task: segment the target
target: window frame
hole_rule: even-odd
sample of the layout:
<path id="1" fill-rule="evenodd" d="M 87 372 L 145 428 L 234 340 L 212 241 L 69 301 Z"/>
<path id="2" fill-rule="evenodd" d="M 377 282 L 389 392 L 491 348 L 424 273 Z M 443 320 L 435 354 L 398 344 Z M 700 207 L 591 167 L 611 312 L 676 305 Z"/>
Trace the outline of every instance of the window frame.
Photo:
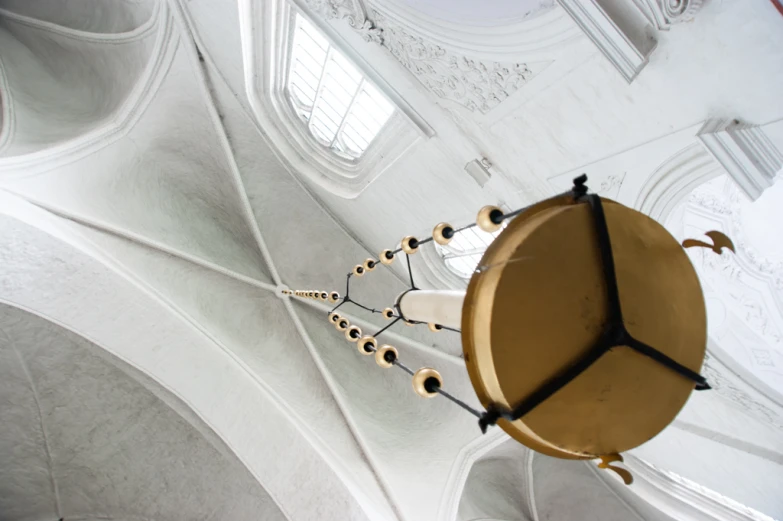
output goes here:
<path id="1" fill-rule="evenodd" d="M 340 160 L 353 164 L 362 160 L 367 154 L 371 154 L 373 146 L 385 132 L 399 112 L 392 100 L 378 87 L 358 65 L 337 46 L 319 28 L 300 12 L 292 9 L 289 16 L 289 28 L 287 40 L 287 45 L 289 49 L 285 66 L 285 75 L 283 93 L 296 116 L 302 124 L 303 129 L 313 138 L 314 145 L 322 147 L 326 152 L 334 155 Z M 329 145 L 325 145 L 314 133 L 311 127 L 312 116 L 315 112 L 319 102 L 323 102 L 322 92 L 324 88 L 323 79 L 326 74 L 329 63 L 335 53 L 353 67 L 359 76 L 358 84 L 347 107 L 346 112 L 339 124 L 340 127 Z M 303 107 L 298 106 L 298 97 L 291 89 L 292 85 L 291 76 L 294 70 L 294 63 L 297 32 L 302 21 L 321 37 L 328 45 L 324 62 L 312 107 L 309 112 L 310 117 L 302 117 Z M 351 109 L 365 90 L 365 84 L 375 91 L 390 106 L 391 113 L 386 119 L 361 153 L 355 157 L 351 154 L 335 148 L 335 144 L 340 142 L 340 136 L 351 115 Z"/>
<path id="2" fill-rule="evenodd" d="M 355 198 L 389 167 L 406 155 L 410 148 L 422 140 L 434 136 L 434 131 L 371 66 L 369 62 L 353 47 L 344 43 L 340 33 L 327 22 L 311 16 L 306 8 L 285 0 L 267 0 L 263 2 L 242 1 L 240 21 L 245 78 L 248 101 L 258 128 L 268 140 L 275 152 L 294 176 L 339 197 L 350 199 Z M 289 94 L 286 89 L 288 67 L 291 56 L 291 20 L 298 13 L 317 28 L 333 46 L 341 52 L 391 103 L 395 112 L 358 161 L 350 161 L 339 157 L 319 143 L 303 125 L 288 99 Z"/>
<path id="3" fill-rule="evenodd" d="M 469 281 L 475 271 L 475 267 L 466 277 L 466 274 L 452 267 L 447 261 L 448 259 L 465 257 L 475 255 L 479 255 L 483 256 L 489 246 L 505 228 L 509 221 L 504 221 L 500 230 L 490 233 L 479 229 L 475 226 L 467 229 L 456 232 L 449 244 L 445 245 L 436 244 L 435 249 L 439 256 L 442 264 L 450 273 L 465 281 Z M 453 245 L 454 240 L 458 234 L 469 232 L 476 234 L 480 241 L 486 240 L 478 233 L 491 235 L 493 238 L 482 247 L 457 252 Z"/>

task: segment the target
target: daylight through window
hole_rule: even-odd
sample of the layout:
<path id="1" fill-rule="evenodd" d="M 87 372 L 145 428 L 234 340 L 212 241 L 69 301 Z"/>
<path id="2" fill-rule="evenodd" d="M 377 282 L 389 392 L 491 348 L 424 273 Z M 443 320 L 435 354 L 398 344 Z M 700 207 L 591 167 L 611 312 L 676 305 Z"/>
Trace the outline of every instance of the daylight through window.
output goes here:
<path id="1" fill-rule="evenodd" d="M 289 98 L 297 114 L 317 141 L 345 159 L 355 160 L 361 157 L 394 112 L 393 106 L 364 76 L 345 56 L 332 46 L 326 38 L 307 20 L 297 13 L 292 43 L 292 55 L 287 84 Z"/>
<path id="2" fill-rule="evenodd" d="M 472 275 L 489 244 L 499 235 L 502 230 L 492 233 L 486 232 L 475 226 L 456 233 L 447 246 L 436 245 L 438 250 L 448 268 L 462 278 L 469 279 Z"/>

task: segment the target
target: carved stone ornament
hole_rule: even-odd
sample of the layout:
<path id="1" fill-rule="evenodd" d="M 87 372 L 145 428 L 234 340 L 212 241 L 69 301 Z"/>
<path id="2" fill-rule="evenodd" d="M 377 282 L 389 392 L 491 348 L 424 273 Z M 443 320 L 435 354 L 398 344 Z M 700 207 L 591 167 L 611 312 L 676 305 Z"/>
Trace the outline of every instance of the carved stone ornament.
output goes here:
<path id="1" fill-rule="evenodd" d="M 657 28 L 665 30 L 674 24 L 691 21 L 703 4 L 703 0 L 635 0 L 638 4 L 642 4 L 640 7 L 652 15 L 651 17 Z"/>
<path id="2" fill-rule="evenodd" d="M 696 189 L 689 197 L 688 201 L 717 215 L 728 217 L 723 220 L 727 223 L 728 233 L 732 238 L 738 251 L 742 251 L 743 257 L 749 267 L 768 280 L 773 291 L 783 291 L 783 262 L 767 258 L 750 244 L 745 234 L 742 219 L 742 209 L 740 203 L 740 193 L 739 188 L 732 184 L 728 188 L 728 196 L 719 197 L 704 190 Z M 719 262 L 720 259 L 712 259 L 713 262 Z"/>
<path id="3" fill-rule="evenodd" d="M 730 378 L 725 375 L 731 372 L 711 355 L 707 352 L 701 372 L 716 393 L 734 403 L 743 410 L 777 428 L 783 428 L 783 419 L 778 414 L 745 391 Z"/>
<path id="4" fill-rule="evenodd" d="M 534 75 L 525 63 L 503 63 L 472 59 L 454 53 L 438 45 L 429 42 L 387 19 L 380 12 L 372 11 L 372 17 L 383 32 L 383 44 L 398 61 L 416 76 L 421 83 L 440 98 L 451 100 L 472 111 L 487 113 L 515 92 L 531 79 Z"/>
<path id="5" fill-rule="evenodd" d="M 314 12 L 319 14 L 326 19 L 345 19 L 352 28 L 361 35 L 364 40 L 368 42 L 373 42 L 381 45 L 383 42 L 383 31 L 375 25 L 372 21 L 368 19 L 366 10 L 363 4 L 360 0 L 305 0 L 306 5 Z"/>
<path id="6" fill-rule="evenodd" d="M 656 2 L 659 6 L 664 18 L 669 24 L 685 22 L 692 20 L 695 14 L 702 6 L 702 0 L 657 0 Z"/>

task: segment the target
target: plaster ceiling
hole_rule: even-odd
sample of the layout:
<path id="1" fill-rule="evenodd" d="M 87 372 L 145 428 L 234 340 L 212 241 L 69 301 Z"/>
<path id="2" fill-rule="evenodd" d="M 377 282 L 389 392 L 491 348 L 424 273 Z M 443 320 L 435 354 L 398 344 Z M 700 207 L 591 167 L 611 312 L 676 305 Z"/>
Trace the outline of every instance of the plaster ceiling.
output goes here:
<path id="1" fill-rule="evenodd" d="M 252 519 L 286 520 L 272 499 L 223 442 L 180 401 L 97 346 L 68 331 L 26 311 L 0 304 L 0 399 L 3 420 L 0 425 L 0 510 L 3 519 L 211 519 Z"/>
<path id="2" fill-rule="evenodd" d="M 8 338 L 51 385 L 62 385 L 68 392 L 45 394 L 54 415 L 107 398 L 60 421 L 64 430 L 58 455 L 79 449 L 75 479 L 60 507 L 71 515 L 127 515 L 176 519 L 182 498 L 139 496 L 143 491 L 118 488 L 118 464 L 107 447 L 122 442 L 130 486 L 141 483 L 135 464 L 172 463 L 157 476 L 163 491 L 202 490 L 207 476 L 182 474 L 196 456 L 230 488 L 202 494 L 181 512 L 184 519 L 196 507 L 221 518 L 256 519 L 255 507 L 272 519 L 284 512 L 289 521 L 329 519 L 433 521 L 458 504 L 463 521 L 481 515 L 512 519 L 567 519 L 588 508 L 596 518 L 621 519 L 594 476 L 587 467 L 543 460 L 521 470 L 514 463 L 530 456 L 516 444 L 474 463 L 471 451 L 493 441 L 480 435 L 475 419 L 444 400 L 419 400 L 402 372 L 380 369 L 325 322 L 325 304 L 280 299 L 279 287 L 344 289 L 346 271 L 369 255 L 365 242 L 375 251 L 444 218 L 463 219 L 483 202 L 495 202 L 493 193 L 479 191 L 447 149 L 432 138 L 378 179 L 361 199 L 345 201 L 312 189 L 274 149 L 247 105 L 235 1 L 124 2 L 114 11 L 87 0 L 58 4 L 4 0 L 0 14 L 3 107 L 13 107 L 13 121 L 4 115 L 0 145 L 0 299 L 48 317 L 50 322 L 6 306 Z M 399 326 L 385 333 L 411 367 L 436 366 L 450 391 L 477 407 L 455 335 Z M 30 400 L 18 376 L 0 382 L 0 391 L 14 395 L 13 422 L 2 422 L 10 439 L 38 463 L 14 465 L 7 482 L 16 490 L 34 481 L 33 490 L 48 490 L 39 436 L 30 417 Z M 376 307 L 386 307 L 406 286 L 398 270 L 379 270 L 353 284 L 352 295 Z M 45 493 L 9 503 L 21 520 L 27 507 L 44 517 L 57 514 L 54 499 Z M 492 17 L 528 11 L 541 2 L 497 3 L 481 9 Z M 353 309 L 350 318 L 368 331 L 386 324 L 378 315 L 368 316 Z M 146 438 L 127 439 L 128 418 L 137 418 Z M 538 499 L 538 510 L 514 494 L 526 486 Z M 460 19 L 476 14 L 471 5 L 457 4 L 452 14 Z M 111 356 L 124 360 L 149 378 L 134 377 Z M 78 429 L 98 423 L 100 438 Z M 177 448 L 155 443 L 186 438 Z M 105 477 L 89 474 L 109 462 Z M 112 483 L 107 497 L 94 483 Z M 247 498 L 230 508 L 224 497 Z M 653 508 L 644 519 L 658 519 Z M 446 9 L 434 2 L 425 9 Z M 560 497 L 574 487 L 574 497 Z"/>

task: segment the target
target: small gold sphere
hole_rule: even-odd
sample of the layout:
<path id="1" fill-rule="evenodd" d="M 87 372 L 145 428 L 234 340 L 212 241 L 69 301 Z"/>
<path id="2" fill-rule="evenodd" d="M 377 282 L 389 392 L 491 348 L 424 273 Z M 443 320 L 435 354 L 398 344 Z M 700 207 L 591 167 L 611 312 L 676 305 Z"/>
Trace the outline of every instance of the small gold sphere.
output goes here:
<path id="1" fill-rule="evenodd" d="M 440 222 L 433 230 L 432 237 L 435 242 L 441 245 L 447 245 L 452 239 L 455 233 L 453 227 L 449 224 L 445 222 Z"/>
<path id="2" fill-rule="evenodd" d="M 377 342 L 375 338 L 371 336 L 362 336 L 357 343 L 357 347 L 359 352 L 364 355 L 372 355 L 375 351 L 377 347 Z"/>
<path id="3" fill-rule="evenodd" d="M 407 236 L 401 240 L 401 247 L 403 251 L 407 254 L 412 254 L 416 252 L 418 248 L 418 241 L 415 237 L 411 236 Z"/>
<path id="4" fill-rule="evenodd" d="M 481 208 L 477 216 L 476 223 L 479 228 L 484 231 L 490 233 L 494 232 L 500 229 L 502 225 L 504 215 L 502 210 L 495 206 L 489 205 Z"/>
<path id="5" fill-rule="evenodd" d="M 386 265 L 392 264 L 392 263 L 394 259 L 394 255 L 391 250 L 387 249 L 384 249 L 379 256 L 379 258 L 380 262 Z"/>
<path id="6" fill-rule="evenodd" d="M 345 336 L 348 341 L 353 342 L 357 342 L 362 335 L 362 331 L 358 326 L 352 325 L 345 331 Z"/>
<path id="7" fill-rule="evenodd" d="M 358 277 L 360 277 L 364 274 L 365 270 L 365 268 L 361 265 L 356 265 L 353 270 L 353 274 Z"/>
<path id="8" fill-rule="evenodd" d="M 434 332 L 438 332 L 442 330 L 442 326 L 439 325 L 434 323 L 428 323 L 428 327 L 430 331 Z"/>
<path id="9" fill-rule="evenodd" d="M 327 292 L 321 292 L 320 295 L 320 300 L 325 301 L 328 299 L 329 295 Z"/>
<path id="10" fill-rule="evenodd" d="M 328 300 L 333 303 L 338 301 L 340 297 L 339 293 L 335 291 L 334 291 L 330 293 L 329 294 Z"/>
<path id="11" fill-rule="evenodd" d="M 392 367 L 394 361 L 398 358 L 398 354 L 397 349 L 389 345 L 383 345 L 375 351 L 375 358 L 376 362 L 379 366 L 384 368 L 388 368 Z"/>
<path id="12" fill-rule="evenodd" d="M 394 316 L 394 309 L 390 308 L 386 308 L 382 311 L 382 315 L 388 320 L 392 319 Z"/>
<path id="13" fill-rule="evenodd" d="M 309 299 L 310 298 L 314 298 L 315 293 L 313 291 L 309 291 L 307 295 Z"/>
<path id="14" fill-rule="evenodd" d="M 375 269 L 377 263 L 373 258 L 369 258 L 364 261 L 363 265 L 365 272 L 369 272 Z"/>
<path id="15" fill-rule="evenodd" d="M 412 384 L 415 391 L 418 395 L 424 398 L 433 398 L 438 394 L 436 388 L 442 387 L 443 381 L 439 372 L 434 369 L 425 367 L 420 369 L 413 375 Z"/>
<path id="16" fill-rule="evenodd" d="M 342 317 L 341 317 L 335 322 L 335 326 L 339 331 L 343 331 L 347 330 L 350 325 L 350 323 L 346 318 Z"/>
<path id="17" fill-rule="evenodd" d="M 341 317 L 338 313 L 334 312 L 330 312 L 328 316 L 328 321 L 331 323 L 336 324 Z"/>

